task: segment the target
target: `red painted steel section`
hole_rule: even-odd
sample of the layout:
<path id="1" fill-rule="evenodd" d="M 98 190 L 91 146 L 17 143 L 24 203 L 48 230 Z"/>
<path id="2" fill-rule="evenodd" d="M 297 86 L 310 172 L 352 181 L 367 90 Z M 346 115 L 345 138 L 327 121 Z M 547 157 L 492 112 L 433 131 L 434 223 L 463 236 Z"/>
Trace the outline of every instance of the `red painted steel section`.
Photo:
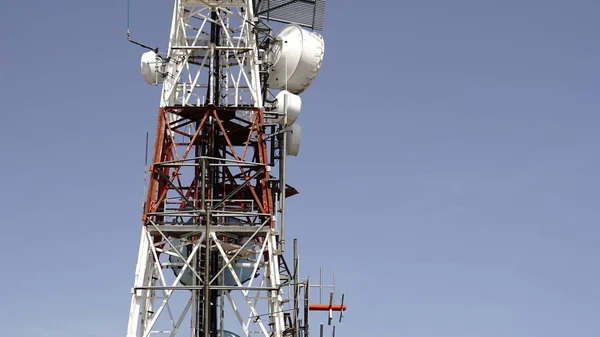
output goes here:
<path id="1" fill-rule="evenodd" d="M 182 166 L 160 164 L 168 161 L 181 160 L 197 157 L 199 144 L 207 144 L 209 137 L 217 136 L 223 153 L 229 153 L 229 159 L 251 162 L 267 166 L 269 165 L 269 157 L 264 136 L 264 119 L 262 109 L 249 107 L 183 107 L 178 106 L 159 108 L 157 127 L 148 185 L 148 192 L 142 218 L 146 226 L 150 220 L 160 222 L 165 219 L 152 213 L 161 212 L 168 195 L 179 195 L 198 200 L 202 182 L 197 173 L 190 176 L 188 171 L 182 176 Z M 261 213 L 274 214 L 269 172 L 265 170 L 253 179 L 251 183 L 238 192 L 235 196 L 254 199 Z M 215 185 L 207 184 L 206 199 L 210 196 L 210 189 L 218 189 L 223 196 L 236 187 L 238 182 L 250 179 L 251 174 L 245 167 L 240 165 L 235 179 L 229 167 L 224 168 L 224 176 L 220 178 L 220 183 Z M 237 122 L 235 115 L 238 110 L 254 110 L 254 119 L 246 124 Z M 173 113 L 179 120 L 175 123 L 169 123 L 168 113 Z M 237 141 L 232 141 L 231 135 L 238 135 Z M 194 132 L 188 132 L 190 125 L 195 128 Z M 208 124 L 209 117 L 214 120 L 214 124 Z M 238 140 L 243 133 L 245 142 Z M 185 207 L 185 202 L 181 202 L 180 208 Z M 177 142 L 171 135 L 177 134 Z M 248 149 L 252 149 L 251 154 L 247 155 Z"/>

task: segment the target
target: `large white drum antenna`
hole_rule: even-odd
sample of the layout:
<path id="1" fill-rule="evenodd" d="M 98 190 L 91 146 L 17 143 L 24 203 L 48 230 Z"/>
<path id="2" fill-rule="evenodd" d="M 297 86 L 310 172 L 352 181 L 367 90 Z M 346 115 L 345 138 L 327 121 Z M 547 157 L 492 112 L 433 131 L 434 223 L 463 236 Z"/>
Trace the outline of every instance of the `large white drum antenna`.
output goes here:
<path id="1" fill-rule="evenodd" d="M 315 32 L 311 32 L 295 24 L 291 24 L 284 27 L 276 36 L 272 44 L 267 52 L 267 61 L 270 65 L 268 69 L 269 76 L 267 82 L 270 88 L 275 89 L 285 89 L 294 94 L 300 94 L 310 85 L 315 78 L 321 66 L 324 55 L 324 41 L 321 35 Z"/>

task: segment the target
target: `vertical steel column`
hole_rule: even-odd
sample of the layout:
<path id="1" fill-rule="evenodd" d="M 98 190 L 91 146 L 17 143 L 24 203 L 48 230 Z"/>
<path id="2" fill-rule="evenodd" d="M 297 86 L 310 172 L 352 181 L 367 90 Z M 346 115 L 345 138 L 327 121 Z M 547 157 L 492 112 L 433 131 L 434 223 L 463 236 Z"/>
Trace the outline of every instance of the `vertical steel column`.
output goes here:
<path id="1" fill-rule="evenodd" d="M 279 165 L 280 171 L 280 196 L 281 227 L 280 244 L 280 248 L 282 252 L 285 250 L 285 212 L 286 190 L 286 168 L 287 146 L 287 120 L 288 100 L 288 96 L 286 93 L 284 96 L 284 122 L 282 127 L 284 131 L 282 134 L 282 138 L 280 154 L 280 161 Z"/>
<path id="2" fill-rule="evenodd" d="M 293 244 L 294 245 L 293 252 L 294 256 L 293 279 L 293 283 L 294 295 L 293 299 L 294 303 L 293 319 L 294 337 L 298 337 L 299 331 L 298 323 L 299 313 L 299 261 L 297 249 L 297 239 L 294 239 Z"/>

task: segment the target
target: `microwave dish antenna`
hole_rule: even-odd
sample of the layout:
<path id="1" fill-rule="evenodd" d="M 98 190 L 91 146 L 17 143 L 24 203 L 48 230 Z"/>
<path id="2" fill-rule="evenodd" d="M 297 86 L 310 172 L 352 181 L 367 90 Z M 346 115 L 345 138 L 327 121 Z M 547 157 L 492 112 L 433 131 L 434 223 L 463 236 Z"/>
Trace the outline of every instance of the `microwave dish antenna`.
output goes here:
<path id="1" fill-rule="evenodd" d="M 322 64 L 324 56 L 324 40 L 320 34 L 306 30 L 295 24 L 291 24 L 284 27 L 275 37 L 267 53 L 267 61 L 270 66 L 268 70 L 269 75 L 267 82 L 270 87 L 274 89 L 285 89 L 294 94 L 299 94 L 305 91 L 315 78 Z"/>
<path id="2" fill-rule="evenodd" d="M 275 100 L 275 111 L 282 115 L 287 115 L 288 118 L 280 117 L 278 121 L 279 124 L 283 125 L 285 119 L 286 126 L 293 124 L 298 118 L 300 114 L 302 105 L 302 101 L 299 95 L 293 94 L 286 90 L 282 90 L 276 95 Z"/>
<path id="3" fill-rule="evenodd" d="M 159 84 L 163 82 L 165 62 L 162 59 L 155 51 L 149 51 L 142 54 L 141 61 L 141 72 L 144 79 L 148 84 Z"/>

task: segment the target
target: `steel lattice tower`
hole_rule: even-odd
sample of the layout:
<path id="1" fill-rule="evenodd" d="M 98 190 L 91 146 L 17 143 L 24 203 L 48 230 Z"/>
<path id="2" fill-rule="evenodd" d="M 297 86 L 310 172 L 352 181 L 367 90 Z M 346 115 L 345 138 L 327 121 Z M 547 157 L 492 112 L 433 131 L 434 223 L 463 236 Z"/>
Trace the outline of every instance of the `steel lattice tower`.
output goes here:
<path id="1" fill-rule="evenodd" d="M 204 337 L 228 336 L 230 328 L 242 335 L 271 337 L 308 336 L 308 283 L 298 281 L 298 261 L 294 244 L 294 264 L 289 266 L 283 257 L 285 245 L 285 199 L 298 192 L 285 184 L 285 158 L 293 130 L 288 120 L 287 108 L 283 111 L 269 89 L 269 76 L 275 61 L 268 61 L 268 49 L 277 44 L 263 18 L 302 1 L 276 1 L 228 0 L 217 1 L 175 0 L 168 49 L 164 56 L 149 51 L 142 57 L 142 70 L 147 81 L 162 84 L 159 112 L 142 219 L 143 223 L 127 333 L 128 337 L 157 335 Z M 314 9 L 312 27 L 321 2 L 304 1 Z M 336 310 L 330 303 L 318 310 Z M 285 300 L 285 289 L 290 300 Z"/>

